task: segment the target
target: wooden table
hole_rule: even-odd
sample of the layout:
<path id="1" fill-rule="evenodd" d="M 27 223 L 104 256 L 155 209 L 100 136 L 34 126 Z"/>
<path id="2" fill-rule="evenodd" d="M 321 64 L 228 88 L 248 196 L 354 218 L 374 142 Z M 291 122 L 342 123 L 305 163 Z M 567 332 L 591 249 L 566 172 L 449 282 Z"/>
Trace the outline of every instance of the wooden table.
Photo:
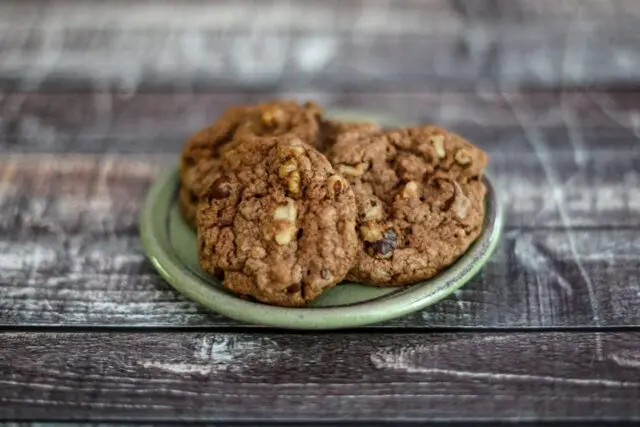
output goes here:
<path id="1" fill-rule="evenodd" d="M 199 420 L 221 423 L 375 421 L 485 422 L 510 421 L 640 421 L 640 140 L 640 7 L 637 0 L 362 2 L 273 2 L 259 14 L 253 1 L 207 3 L 191 0 L 177 6 L 131 2 L 0 2 L 0 419 L 7 421 L 68 420 L 127 422 Z M 171 289 L 144 258 L 138 236 L 138 213 L 148 187 L 160 171 L 174 164 L 185 137 L 232 104 L 287 96 L 316 99 L 326 106 L 370 108 L 453 128 L 491 152 L 491 170 L 507 211 L 505 237 L 491 263 L 463 289 L 429 309 L 388 323 L 341 332 L 313 333 L 287 332 L 238 323 L 206 311 Z"/>

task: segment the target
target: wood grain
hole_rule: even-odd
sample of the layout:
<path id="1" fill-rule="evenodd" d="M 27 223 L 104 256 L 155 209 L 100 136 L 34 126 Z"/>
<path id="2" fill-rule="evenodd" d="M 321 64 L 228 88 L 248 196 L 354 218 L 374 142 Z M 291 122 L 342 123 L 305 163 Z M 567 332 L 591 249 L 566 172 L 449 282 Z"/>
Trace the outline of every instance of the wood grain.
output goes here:
<path id="1" fill-rule="evenodd" d="M 271 1 L 258 13 L 250 8 L 256 4 L 250 0 L 220 0 L 213 4 L 205 0 L 186 0 L 181 2 L 180 13 L 175 13 L 175 7 L 172 3 L 156 2 L 140 5 L 130 0 L 116 0 L 112 6 L 101 4 L 89 4 L 76 0 L 63 0 L 52 3 L 43 0 L 27 2 L 8 0 L 1 4 L 0 25 L 12 29 L 29 28 L 40 25 L 43 29 L 62 25 L 74 29 L 119 26 L 125 29 L 161 29 L 192 26 L 197 28 L 234 30 L 243 29 L 275 30 L 298 29 L 365 32 L 412 33 L 425 33 L 456 27 L 465 18 L 481 22 L 504 23 L 564 23 L 579 16 L 587 22 L 615 20 L 640 17 L 640 8 L 634 0 L 614 0 L 604 3 L 598 0 L 479 0 L 474 2 L 402 0 L 310 0 L 292 3 L 284 0 Z M 438 26 L 432 27 L 422 25 L 425 19 L 431 19 Z"/>
<path id="2" fill-rule="evenodd" d="M 353 419 L 449 419 L 537 420 L 583 418 L 637 418 L 640 410 L 640 333 L 612 333 L 604 335 L 589 333 L 435 334 L 332 334 L 328 335 L 187 333 L 16 333 L 0 334 L 4 345 L 0 349 L 0 417 L 58 419 L 70 417 L 95 420 L 124 419 L 138 420 L 175 418 L 249 421 L 258 419 L 289 420 L 320 418 L 326 421 Z"/>
<path id="3" fill-rule="evenodd" d="M 328 108 L 350 108 L 372 110 L 380 114 L 410 122 L 436 123 L 457 131 L 489 150 L 503 150 L 533 152 L 539 139 L 556 150 L 577 151 L 576 156 L 585 156 L 587 150 L 636 150 L 640 126 L 640 97 L 637 90 L 596 89 L 513 92 L 488 90 L 480 93 L 441 90 L 436 92 L 415 88 L 411 91 L 338 89 L 319 91 L 292 91 L 269 88 L 253 92 L 241 92 L 220 87 L 220 92 L 206 93 L 143 93 L 130 96 L 107 91 L 56 93 L 28 92 L 11 92 L 0 97 L 0 150 L 7 152 L 57 152 L 64 151 L 87 152 L 121 151 L 132 152 L 176 152 L 189 134 L 211 122 L 230 106 L 275 98 L 313 99 Z"/>
<path id="4" fill-rule="evenodd" d="M 438 0 L 425 2 L 392 0 L 224 1 L 185 0 L 177 6 L 167 2 L 10 1 L 0 3 L 0 421 L 111 421 L 117 424 L 160 421 L 268 422 L 399 421 L 461 422 L 609 420 L 640 421 L 640 180 L 639 26 L 640 4 L 637 0 Z M 230 105 L 276 97 L 312 98 L 327 106 L 376 109 L 410 121 L 439 123 L 461 133 L 490 152 L 492 175 L 508 214 L 505 236 L 493 260 L 466 287 L 427 310 L 372 328 L 340 333 L 281 333 L 239 324 L 206 311 L 171 289 L 144 258 L 138 238 L 138 214 L 147 189 L 158 173 L 174 165 L 183 140 Z"/>
<path id="5" fill-rule="evenodd" d="M 627 231 L 613 232 L 574 232 L 571 241 L 562 233 L 547 231 L 543 232 L 509 233 L 493 261 L 462 290 L 445 300 L 421 312 L 381 325 L 390 328 L 483 328 L 640 326 L 637 307 L 640 302 L 640 277 L 638 273 L 637 237 L 629 237 Z M 61 239 L 40 237 L 31 242 L 0 240 L 0 324 L 9 325 L 180 326 L 245 326 L 210 313 L 184 298 L 167 285 L 144 259 L 137 236 L 115 237 L 72 237 Z M 578 248 L 574 253 L 572 244 Z"/>
<path id="6" fill-rule="evenodd" d="M 160 170 L 175 162 L 175 155 L 138 156 L 124 155 L 14 155 L 0 163 L 3 174 L 0 180 L 0 325 L 38 325 L 224 326 L 237 324 L 209 313 L 175 293 L 157 274 L 143 256 L 138 235 L 138 212 L 149 185 Z M 639 205 L 630 198 L 626 204 L 611 204 L 616 210 L 606 209 L 598 197 L 619 197 L 604 181 L 570 179 L 572 192 L 561 190 L 559 204 L 547 203 L 550 185 L 544 178 L 525 187 L 522 176 L 535 177 L 538 172 L 519 157 L 511 167 L 497 168 L 498 187 L 507 202 L 509 225 L 502 244 L 494 258 L 478 277 L 452 297 L 420 313 L 386 324 L 390 327 L 501 327 L 640 326 L 640 316 L 636 307 L 640 304 L 639 235 L 629 228 L 637 226 Z M 631 165 L 618 156 L 614 167 L 600 166 L 588 169 L 605 176 L 618 168 L 628 171 Z M 631 191 L 630 186 L 619 183 L 615 188 L 624 193 Z M 603 151 L 601 161 L 611 161 Z M 609 224 L 613 228 L 602 229 L 602 224 Z M 569 177 L 576 171 L 565 170 Z M 583 198 L 574 198 L 574 191 Z"/>
<path id="7" fill-rule="evenodd" d="M 0 202 L 0 226 L 15 234 L 20 221 L 34 222 L 33 227 L 57 227 L 66 233 L 94 232 L 102 228 L 116 232 L 120 229 L 130 227 L 149 185 L 161 169 L 177 164 L 178 153 L 162 155 L 138 154 L 76 155 L 13 155 L 0 159 L 2 167 Z M 637 227 L 640 223 L 640 196 L 637 185 L 640 179 L 635 167 L 640 161 L 640 150 L 590 150 L 582 153 L 558 150 L 539 139 L 533 153 L 510 152 L 508 148 L 501 151 L 491 151 L 490 171 L 507 213 L 506 220 L 508 227 L 581 228 Z M 120 217 L 126 213 L 127 219 Z"/>
<path id="8" fill-rule="evenodd" d="M 180 88 L 194 84 L 205 87 L 222 83 L 250 87 L 269 85 L 304 87 L 335 85 L 424 84 L 433 89 L 444 85 L 473 88 L 489 85 L 520 86 L 551 86 L 636 80 L 640 76 L 636 42 L 640 32 L 636 23 L 640 9 L 634 0 L 599 1 L 595 0 L 531 0 L 505 1 L 485 0 L 471 2 L 443 1 L 420 2 L 382 1 L 315 1 L 295 3 L 282 0 L 272 1 L 259 12 L 250 0 L 235 2 L 185 2 L 177 14 L 172 5 L 120 1 L 117 7 L 70 1 L 51 3 L 39 2 L 4 2 L 0 20 L 0 81 L 4 87 L 56 90 L 66 87 L 98 88 L 113 87 L 126 92 L 157 86 Z"/>

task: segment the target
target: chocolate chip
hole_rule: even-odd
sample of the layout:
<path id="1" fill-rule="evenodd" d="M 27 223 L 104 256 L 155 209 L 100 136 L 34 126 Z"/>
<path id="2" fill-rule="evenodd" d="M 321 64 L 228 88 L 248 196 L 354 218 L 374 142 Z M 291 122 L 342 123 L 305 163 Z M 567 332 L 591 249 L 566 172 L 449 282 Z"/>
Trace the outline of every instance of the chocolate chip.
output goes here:
<path id="1" fill-rule="evenodd" d="M 223 281 L 225 276 L 225 271 L 220 268 L 215 268 L 214 273 L 214 278 L 215 276 L 218 280 Z"/>
<path id="2" fill-rule="evenodd" d="M 189 190 L 188 192 L 190 203 L 195 205 L 196 204 L 198 203 L 199 199 L 198 195 L 192 190 Z"/>
<path id="3" fill-rule="evenodd" d="M 342 177 L 338 175 L 331 175 L 327 181 L 328 193 L 330 197 L 336 198 L 347 191 L 349 187 L 349 185 L 346 180 Z"/>
<path id="4" fill-rule="evenodd" d="M 333 184 L 333 188 L 336 196 L 337 196 L 345 192 L 347 188 L 347 184 L 343 181 L 337 181 Z"/>
<path id="5" fill-rule="evenodd" d="M 213 199 L 223 199 L 229 197 L 231 193 L 230 183 L 227 178 L 223 177 L 219 177 L 221 178 L 216 179 L 209 188 L 209 197 Z"/>
<path id="6" fill-rule="evenodd" d="M 393 251 L 393 250 L 397 248 L 397 236 L 395 230 L 392 228 L 387 228 L 383 233 L 383 239 L 373 242 L 367 243 L 367 252 L 372 256 L 376 256 L 384 258 L 390 257 Z"/>
<path id="7" fill-rule="evenodd" d="M 288 294 L 293 294 L 301 292 L 301 289 L 302 287 L 300 283 L 296 283 L 291 285 L 286 289 L 286 290 Z"/>

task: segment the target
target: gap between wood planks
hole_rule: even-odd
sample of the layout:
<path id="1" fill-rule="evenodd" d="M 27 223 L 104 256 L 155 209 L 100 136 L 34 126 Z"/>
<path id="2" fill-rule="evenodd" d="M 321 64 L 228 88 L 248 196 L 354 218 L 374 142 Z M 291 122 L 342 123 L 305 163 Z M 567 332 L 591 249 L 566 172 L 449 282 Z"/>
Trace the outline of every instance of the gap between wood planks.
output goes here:
<path id="1" fill-rule="evenodd" d="M 223 334 L 232 333 L 274 335 L 335 335 L 358 334 L 425 334 L 460 333 L 486 335 L 484 334 L 511 333 L 530 334 L 551 332 L 556 333 L 607 333 L 636 332 L 640 331 L 640 325 L 598 326 L 558 326 L 544 327 L 540 326 L 522 327 L 514 327 L 450 326 L 424 326 L 420 327 L 396 326 L 382 326 L 374 325 L 365 327 L 328 330 L 307 330 L 285 329 L 238 323 L 237 325 L 206 326 L 195 325 L 191 326 L 159 326 L 151 325 L 147 326 L 135 325 L 130 326 L 124 325 L 22 325 L 0 324 L 0 334 L 5 333 L 35 332 L 42 333 L 131 333 L 136 334 L 159 333 L 219 333 Z"/>
<path id="2" fill-rule="evenodd" d="M 638 421 L 626 421 L 613 417 L 596 421 L 587 419 L 571 418 L 571 420 L 543 422 L 515 417 L 511 420 L 489 421 L 484 420 L 452 421 L 442 418 L 430 418 L 428 422 L 420 420 L 382 421 L 374 418 L 354 420 L 350 419 L 340 420 L 279 421 L 267 420 L 254 421 L 190 419 L 181 416 L 175 419 L 159 418 L 145 418 L 141 420 L 126 418 L 109 418 L 101 419 L 74 417 L 72 422 L 62 418 L 65 427 L 79 426 L 84 427 L 107 427 L 111 426 L 124 427 L 134 427 L 154 425 L 182 427 L 186 424 L 199 426 L 204 425 L 214 427 L 284 427 L 289 426 L 312 427 L 342 426 L 349 427 L 412 427 L 416 426 L 425 427 L 515 427 L 604 427 L 610 426 L 621 427 L 638 427 Z M 4 418 L 4 422 L 0 422 L 0 427 L 25 427 L 34 423 L 51 423 L 55 427 L 60 422 L 44 418 Z"/>

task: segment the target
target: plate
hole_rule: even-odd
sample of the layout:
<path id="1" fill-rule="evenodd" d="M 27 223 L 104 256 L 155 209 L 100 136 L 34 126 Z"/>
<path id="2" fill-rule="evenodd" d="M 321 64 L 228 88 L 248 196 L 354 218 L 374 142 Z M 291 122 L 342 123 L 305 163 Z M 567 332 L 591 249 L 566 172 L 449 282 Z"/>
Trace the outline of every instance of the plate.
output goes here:
<path id="1" fill-rule="evenodd" d="M 140 224 L 141 239 L 147 257 L 163 278 L 177 290 L 189 298 L 218 313 L 237 320 L 253 324 L 290 329 L 334 329 L 361 326 L 380 322 L 405 315 L 436 303 L 464 285 L 480 270 L 494 252 L 501 234 L 503 214 L 489 177 L 484 176 L 487 192 L 485 199 L 486 213 L 483 233 L 457 262 L 433 278 L 407 286 L 394 288 L 380 288 L 345 282 L 327 291 L 305 307 L 293 308 L 272 306 L 242 299 L 225 290 L 217 279 L 208 275 L 200 268 L 197 255 L 196 234 L 182 219 L 178 208 L 177 191 L 179 183 L 178 166 L 160 175 L 151 187 L 141 213 Z M 339 117 L 370 119 L 375 116 L 353 111 L 350 115 L 333 113 Z M 395 119 L 391 122 L 380 120 L 383 125 L 398 123 Z"/>

